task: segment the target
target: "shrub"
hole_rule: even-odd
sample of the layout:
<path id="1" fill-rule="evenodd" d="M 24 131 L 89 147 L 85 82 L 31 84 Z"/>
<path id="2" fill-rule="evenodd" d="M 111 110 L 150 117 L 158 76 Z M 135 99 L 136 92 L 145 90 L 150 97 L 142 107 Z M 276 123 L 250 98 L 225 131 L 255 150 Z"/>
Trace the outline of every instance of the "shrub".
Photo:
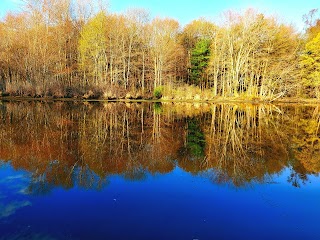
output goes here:
<path id="1" fill-rule="evenodd" d="M 159 86 L 155 88 L 154 91 L 154 96 L 156 99 L 160 99 L 162 97 L 163 93 L 163 86 Z"/>

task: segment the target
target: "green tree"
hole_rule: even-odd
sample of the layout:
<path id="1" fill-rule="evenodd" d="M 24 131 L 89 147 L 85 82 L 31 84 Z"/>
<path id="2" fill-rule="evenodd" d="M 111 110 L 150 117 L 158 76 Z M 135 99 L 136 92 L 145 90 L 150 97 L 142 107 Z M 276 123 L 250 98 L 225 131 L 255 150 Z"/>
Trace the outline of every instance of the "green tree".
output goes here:
<path id="1" fill-rule="evenodd" d="M 200 39 L 196 44 L 194 48 L 191 53 L 191 62 L 190 79 L 193 84 L 200 85 L 202 84 L 206 77 L 206 70 L 210 56 L 210 40 L 206 39 Z"/>

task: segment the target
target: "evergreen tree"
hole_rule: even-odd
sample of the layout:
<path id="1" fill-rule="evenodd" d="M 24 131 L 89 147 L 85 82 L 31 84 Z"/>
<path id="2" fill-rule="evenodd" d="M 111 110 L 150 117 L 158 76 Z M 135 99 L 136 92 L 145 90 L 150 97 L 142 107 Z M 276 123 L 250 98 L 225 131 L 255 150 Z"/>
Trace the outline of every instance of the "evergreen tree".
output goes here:
<path id="1" fill-rule="evenodd" d="M 191 53 L 191 66 L 190 77 L 191 83 L 197 85 L 201 85 L 202 82 L 205 78 L 205 74 L 208 63 L 210 56 L 210 40 L 206 39 L 200 39 L 196 44 L 194 48 Z"/>

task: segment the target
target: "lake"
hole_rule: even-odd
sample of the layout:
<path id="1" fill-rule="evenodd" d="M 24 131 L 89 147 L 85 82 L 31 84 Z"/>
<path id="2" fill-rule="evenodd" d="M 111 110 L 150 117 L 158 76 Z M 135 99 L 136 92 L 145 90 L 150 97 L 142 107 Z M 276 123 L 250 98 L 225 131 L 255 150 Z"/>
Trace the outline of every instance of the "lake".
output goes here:
<path id="1" fill-rule="evenodd" d="M 320 107 L 315 105 L 270 105 L 186 103 L 65 102 L 11 101 L 0 102 L 0 239 L 68 239 L 72 240 L 93 239 L 166 239 L 207 240 L 218 239 L 231 240 L 296 239 L 313 240 L 320 239 L 320 140 Z"/>

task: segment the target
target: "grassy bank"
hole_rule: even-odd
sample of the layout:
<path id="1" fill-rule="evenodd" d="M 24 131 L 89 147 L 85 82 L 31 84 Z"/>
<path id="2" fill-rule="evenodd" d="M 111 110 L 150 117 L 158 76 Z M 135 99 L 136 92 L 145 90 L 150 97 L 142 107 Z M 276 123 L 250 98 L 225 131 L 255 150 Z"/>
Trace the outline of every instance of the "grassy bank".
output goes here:
<path id="1" fill-rule="evenodd" d="M 21 95 L 12 95 L 5 93 L 1 94 L 0 100 L 9 100 L 27 101 L 31 100 L 50 101 L 149 101 L 172 102 L 191 102 L 228 103 L 250 103 L 254 104 L 263 103 L 276 103 L 309 104 L 320 104 L 320 99 L 314 98 L 281 97 L 279 98 L 263 98 L 253 97 L 245 94 L 234 96 L 223 97 L 214 95 L 212 89 L 200 89 L 199 87 L 192 85 L 185 85 L 176 87 L 168 86 L 160 86 L 155 89 L 153 93 L 145 93 L 134 91 L 121 92 L 107 91 L 98 93 L 91 90 L 81 94 L 75 94 L 62 96 L 48 95 L 50 96 L 28 95 L 27 96 Z"/>

